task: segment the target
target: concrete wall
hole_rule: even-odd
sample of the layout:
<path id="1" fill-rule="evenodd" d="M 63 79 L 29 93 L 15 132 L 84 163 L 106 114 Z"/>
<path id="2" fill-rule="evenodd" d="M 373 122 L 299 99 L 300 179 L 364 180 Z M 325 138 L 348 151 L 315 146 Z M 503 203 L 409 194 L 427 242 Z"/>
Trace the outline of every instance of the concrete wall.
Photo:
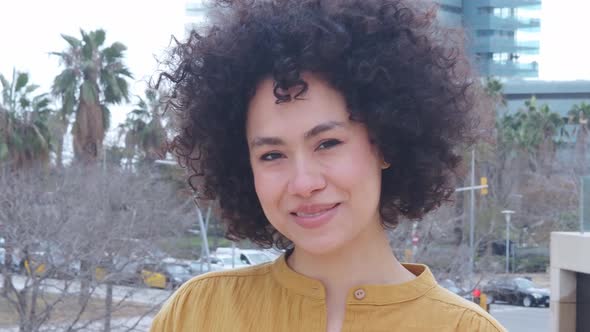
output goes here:
<path id="1" fill-rule="evenodd" d="M 558 232 L 551 233 L 551 256 L 550 260 L 551 282 L 551 331 L 556 332 L 588 332 L 581 330 L 582 326 L 576 326 L 578 302 L 583 300 L 578 298 L 577 283 L 580 274 L 590 274 L 590 233 Z"/>

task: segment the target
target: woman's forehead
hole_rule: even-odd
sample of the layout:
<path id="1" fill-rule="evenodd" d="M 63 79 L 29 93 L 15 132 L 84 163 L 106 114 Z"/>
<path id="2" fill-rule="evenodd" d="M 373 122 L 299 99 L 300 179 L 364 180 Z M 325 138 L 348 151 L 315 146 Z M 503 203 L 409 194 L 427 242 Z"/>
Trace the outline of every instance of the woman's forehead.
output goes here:
<path id="1" fill-rule="evenodd" d="M 247 121 L 247 130 L 253 130 L 258 131 L 264 128 L 268 128 L 274 124 L 278 124 L 284 122 L 289 126 L 305 123 L 313 123 L 319 121 L 343 121 L 348 119 L 348 114 L 345 100 L 341 93 L 334 89 L 327 83 L 312 74 L 305 74 L 301 76 L 308 86 L 307 91 L 298 98 L 290 101 L 277 104 L 276 97 L 273 92 L 275 82 L 271 79 L 265 79 L 258 85 L 255 93 L 249 103 Z"/>

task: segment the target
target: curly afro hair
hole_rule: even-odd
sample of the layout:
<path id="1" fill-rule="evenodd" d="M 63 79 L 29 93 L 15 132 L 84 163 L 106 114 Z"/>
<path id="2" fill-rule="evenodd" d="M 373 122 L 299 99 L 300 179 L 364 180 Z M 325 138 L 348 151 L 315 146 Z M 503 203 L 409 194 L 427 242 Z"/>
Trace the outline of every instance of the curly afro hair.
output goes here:
<path id="1" fill-rule="evenodd" d="M 179 132 L 171 143 L 171 150 L 190 172 L 189 183 L 200 199 L 218 200 L 227 228 L 226 236 L 233 240 L 248 239 L 264 247 L 287 247 L 292 243 L 275 230 L 264 215 L 255 191 L 245 130 L 248 104 L 259 82 L 268 77 L 274 78 L 276 103 L 288 102 L 306 91 L 308 87 L 301 74 L 305 72 L 317 74 L 345 97 L 351 119 L 363 123 L 386 161 L 396 165 L 383 172 L 380 211 L 383 227 L 396 227 L 401 216 L 411 219 L 419 219 L 448 199 L 453 191 L 452 179 L 461 161 L 460 148 L 472 142 L 474 128 L 471 113 L 474 103 L 474 80 L 462 46 L 461 34 L 436 26 L 436 9 L 417 5 L 417 0 L 221 0 L 207 29 L 201 33 L 193 31 L 187 41 L 173 48 L 169 61 L 170 68 L 163 76 L 172 82 L 172 108 L 180 115 Z M 291 87 L 300 92 L 290 96 Z"/>

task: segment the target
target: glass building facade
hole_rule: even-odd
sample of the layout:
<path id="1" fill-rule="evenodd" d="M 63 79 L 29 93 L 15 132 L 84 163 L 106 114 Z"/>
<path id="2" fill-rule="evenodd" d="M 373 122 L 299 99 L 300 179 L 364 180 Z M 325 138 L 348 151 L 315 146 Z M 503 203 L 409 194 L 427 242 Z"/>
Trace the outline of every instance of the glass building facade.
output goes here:
<path id="1" fill-rule="evenodd" d="M 185 34 L 187 35 L 194 29 L 198 31 L 201 26 L 206 22 L 208 12 L 207 11 L 207 7 L 204 0 L 187 0 L 185 3 Z"/>
<path id="2" fill-rule="evenodd" d="M 439 20 L 445 25 L 453 27 L 464 27 L 468 40 L 468 47 L 478 71 L 483 76 L 491 76 L 503 78 L 538 78 L 541 17 L 541 0 L 434 0 L 439 6 Z M 185 28 L 187 32 L 194 28 L 199 28 L 206 20 L 207 9 L 204 0 L 186 0 L 185 6 L 186 20 Z"/>
<path id="3" fill-rule="evenodd" d="M 541 21 L 541 0 L 436 0 L 440 7 L 439 18 L 444 25 L 455 27 L 461 26 L 465 29 L 468 40 L 468 47 L 477 68 L 482 76 L 491 76 L 507 78 L 538 78 L 539 66 L 540 33 Z"/>

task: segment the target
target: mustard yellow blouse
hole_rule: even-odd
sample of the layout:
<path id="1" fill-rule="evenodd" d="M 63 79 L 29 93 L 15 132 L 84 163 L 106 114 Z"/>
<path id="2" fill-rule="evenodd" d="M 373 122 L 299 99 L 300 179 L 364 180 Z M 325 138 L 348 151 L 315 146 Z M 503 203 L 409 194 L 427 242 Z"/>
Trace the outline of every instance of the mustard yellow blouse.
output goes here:
<path id="1" fill-rule="evenodd" d="M 167 302 L 154 319 L 150 332 L 229 331 L 277 332 L 282 331 L 326 331 L 326 309 L 324 288 L 320 282 L 292 271 L 283 256 L 274 262 L 248 268 L 207 274 L 194 278 L 182 286 Z M 420 332 L 432 331 L 441 332 L 454 331 L 477 332 L 489 332 L 506 331 L 496 320 L 478 306 L 457 296 L 438 285 L 429 269 L 425 265 L 403 264 L 407 269 L 418 277 L 412 281 L 396 285 L 363 285 L 350 290 L 342 332 L 380 332 L 385 331 Z"/>

